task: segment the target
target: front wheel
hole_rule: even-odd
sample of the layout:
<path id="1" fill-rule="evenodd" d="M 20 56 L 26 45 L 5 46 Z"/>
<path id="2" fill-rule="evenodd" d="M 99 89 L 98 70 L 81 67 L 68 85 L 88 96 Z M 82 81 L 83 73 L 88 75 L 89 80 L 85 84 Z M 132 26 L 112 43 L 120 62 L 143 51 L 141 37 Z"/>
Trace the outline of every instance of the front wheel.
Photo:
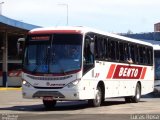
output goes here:
<path id="1" fill-rule="evenodd" d="M 57 101 L 55 100 L 43 100 L 43 104 L 46 109 L 53 109 L 56 104 Z"/>
<path id="2" fill-rule="evenodd" d="M 88 100 L 89 105 L 91 105 L 93 107 L 99 107 L 101 105 L 102 99 L 102 92 L 100 87 L 97 87 L 95 98 L 96 99 L 92 99 Z"/>

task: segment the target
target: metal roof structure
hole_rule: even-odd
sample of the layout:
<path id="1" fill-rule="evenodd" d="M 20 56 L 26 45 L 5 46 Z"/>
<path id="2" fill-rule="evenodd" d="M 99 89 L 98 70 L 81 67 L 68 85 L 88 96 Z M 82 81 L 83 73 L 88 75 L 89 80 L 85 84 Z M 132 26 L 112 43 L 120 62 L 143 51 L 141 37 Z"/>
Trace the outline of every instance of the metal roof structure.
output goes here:
<path id="1" fill-rule="evenodd" d="M 9 33 L 21 33 L 26 32 L 30 30 L 35 28 L 39 28 L 40 26 L 33 25 L 29 24 L 16 20 L 6 17 L 7 16 L 0 15 L 0 32 L 6 32 L 7 31 Z"/>

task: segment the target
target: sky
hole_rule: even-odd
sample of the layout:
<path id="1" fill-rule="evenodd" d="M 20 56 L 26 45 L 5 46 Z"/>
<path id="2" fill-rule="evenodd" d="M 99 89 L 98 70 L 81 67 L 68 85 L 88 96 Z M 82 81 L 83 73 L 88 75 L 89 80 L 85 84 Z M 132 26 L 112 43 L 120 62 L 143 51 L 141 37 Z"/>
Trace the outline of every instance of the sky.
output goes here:
<path id="1" fill-rule="evenodd" d="M 0 4 L 2 1 L 5 4 L 1 4 L 2 15 L 6 16 L 10 18 L 18 20 L 23 22 L 32 24 L 44 27 L 59 26 L 85 26 L 94 28 L 108 32 L 117 33 L 125 33 L 131 30 L 133 33 L 152 32 L 154 31 L 154 24 L 160 22 L 160 0 L 0 0 Z M 67 5 L 68 7 L 68 16 L 67 13 Z M 68 17 L 68 25 L 67 22 L 67 15 Z"/>

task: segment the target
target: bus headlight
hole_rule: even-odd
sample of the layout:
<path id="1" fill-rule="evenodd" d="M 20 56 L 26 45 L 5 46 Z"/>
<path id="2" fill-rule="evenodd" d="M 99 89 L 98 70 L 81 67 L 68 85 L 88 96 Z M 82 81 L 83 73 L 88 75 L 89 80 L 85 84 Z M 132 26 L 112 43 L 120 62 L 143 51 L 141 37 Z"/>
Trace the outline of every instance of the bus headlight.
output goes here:
<path id="1" fill-rule="evenodd" d="M 76 79 L 78 80 L 75 80 L 71 82 L 68 84 L 67 85 L 68 88 L 74 87 L 75 86 L 79 83 L 80 79 Z"/>
<path id="2" fill-rule="evenodd" d="M 22 84 L 27 87 L 30 87 L 32 85 L 30 83 L 23 79 L 22 80 Z"/>

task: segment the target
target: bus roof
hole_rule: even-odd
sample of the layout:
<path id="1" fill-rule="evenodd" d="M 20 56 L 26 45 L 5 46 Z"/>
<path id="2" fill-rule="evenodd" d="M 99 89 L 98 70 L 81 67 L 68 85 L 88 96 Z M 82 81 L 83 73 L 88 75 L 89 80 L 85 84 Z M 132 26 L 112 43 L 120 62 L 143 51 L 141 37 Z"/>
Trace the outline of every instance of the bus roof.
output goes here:
<path id="1" fill-rule="evenodd" d="M 122 39 L 126 41 L 133 42 L 146 45 L 152 46 L 153 45 L 149 42 L 143 41 L 136 39 L 126 37 L 111 33 L 107 32 L 106 32 L 92 28 L 81 26 L 76 27 L 66 26 L 57 26 L 59 27 L 54 27 L 38 28 L 34 29 L 30 31 L 29 30 L 29 34 L 45 34 L 60 33 L 76 33 L 74 34 L 79 33 L 84 34 L 90 32 L 91 32 L 99 34 L 104 35 L 115 38 L 120 39 Z"/>
<path id="2" fill-rule="evenodd" d="M 154 44 L 153 47 L 154 50 L 160 50 L 160 44 Z"/>
<path id="3" fill-rule="evenodd" d="M 143 41 L 151 43 L 153 45 L 153 49 L 156 50 L 160 50 L 160 41 L 152 40 L 143 40 Z"/>

